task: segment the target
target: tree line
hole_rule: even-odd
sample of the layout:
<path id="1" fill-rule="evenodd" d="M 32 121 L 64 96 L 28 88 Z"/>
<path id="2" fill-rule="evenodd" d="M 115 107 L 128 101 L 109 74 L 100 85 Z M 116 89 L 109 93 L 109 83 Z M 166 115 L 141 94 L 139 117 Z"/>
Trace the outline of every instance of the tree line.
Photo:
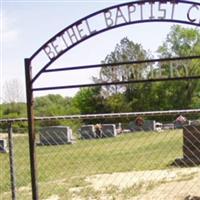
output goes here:
<path id="1" fill-rule="evenodd" d="M 185 80 L 183 81 L 166 81 L 162 82 L 115 85 L 81 88 L 74 97 L 64 97 L 60 95 L 54 95 L 50 94 L 46 96 L 35 98 L 35 116 L 50 116 L 74 114 L 114 113 L 121 112 L 147 111 L 160 110 L 187 109 L 200 107 L 200 80 Z M 160 58 L 200 55 L 200 33 L 199 29 L 190 29 L 177 25 L 173 25 L 164 42 L 157 48 L 157 56 Z M 165 67 L 164 75 L 168 76 L 170 68 L 168 61 L 161 66 L 148 63 L 123 65 L 106 67 L 101 68 L 98 77 L 92 77 L 94 83 L 116 81 L 127 81 L 137 79 L 144 79 L 152 76 L 152 73 L 157 73 L 159 68 L 163 70 L 162 68 Z M 112 52 L 111 51 L 101 63 L 104 64 L 153 59 L 151 52 L 144 49 L 142 45 L 134 42 L 125 37 L 117 44 Z M 11 118 L 26 117 L 26 104 L 17 102 L 8 102 L 0 105 L 1 114 L 1 118 Z M 191 60 L 184 62 L 187 67 L 187 75 L 200 75 L 200 60 Z M 177 66 L 181 69 L 173 73 L 185 73 L 181 63 Z M 53 125 L 59 125 L 66 122 L 55 121 Z M 159 117 L 160 120 L 170 120 L 170 117 L 166 118 Z M 90 120 L 85 123 L 91 122 Z"/>

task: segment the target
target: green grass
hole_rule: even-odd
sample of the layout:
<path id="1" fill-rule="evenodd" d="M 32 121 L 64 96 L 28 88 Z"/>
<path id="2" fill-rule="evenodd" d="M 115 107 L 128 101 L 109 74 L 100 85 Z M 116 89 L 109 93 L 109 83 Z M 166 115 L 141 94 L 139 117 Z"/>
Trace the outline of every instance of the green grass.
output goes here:
<path id="1" fill-rule="evenodd" d="M 78 187 L 85 184 L 84 177 L 95 174 L 131 171 L 136 170 L 143 170 L 164 169 L 170 167 L 170 164 L 177 158 L 182 156 L 182 130 L 170 131 L 158 133 L 152 132 L 146 132 L 132 133 L 113 138 L 109 138 L 93 140 L 78 140 L 74 145 L 46 146 L 37 146 L 37 154 L 38 174 L 40 185 L 40 190 L 41 196 L 47 196 L 54 193 L 55 191 L 59 193 L 60 196 L 66 199 L 66 195 L 69 195 L 68 191 L 70 187 Z M 22 197 L 19 199 L 30 199 L 30 189 L 24 188 L 23 190 L 22 186 L 30 186 L 30 178 L 28 146 L 28 140 L 27 136 L 14 138 L 16 178 L 17 180 L 18 194 Z M 3 163 L 3 170 L 0 177 L 0 191 L 4 192 L 5 200 L 9 194 L 5 193 L 10 190 L 9 163 L 8 154 L 0 154 L 0 163 Z"/>

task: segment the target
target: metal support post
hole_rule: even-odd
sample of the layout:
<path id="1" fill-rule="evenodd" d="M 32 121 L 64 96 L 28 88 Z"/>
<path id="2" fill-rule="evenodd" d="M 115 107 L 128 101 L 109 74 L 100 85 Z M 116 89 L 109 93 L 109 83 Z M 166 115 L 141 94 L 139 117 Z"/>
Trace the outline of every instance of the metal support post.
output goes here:
<path id="1" fill-rule="evenodd" d="M 10 168 L 10 172 L 11 188 L 12 196 L 12 200 L 16 200 L 16 178 L 15 171 L 14 156 L 13 141 L 12 123 L 9 123 L 8 126 L 8 136 L 9 150 L 9 154 Z"/>
<path id="2" fill-rule="evenodd" d="M 28 124 L 29 142 L 30 163 L 31 174 L 32 192 L 32 199 L 34 200 L 38 200 L 39 198 L 38 189 L 37 170 L 36 150 L 36 144 L 35 139 L 36 139 L 35 135 L 34 124 L 34 114 L 33 110 L 34 104 L 33 98 L 32 81 L 32 71 L 29 59 L 25 59 L 25 66 L 26 82 L 26 86 L 27 104 L 27 108 Z"/>

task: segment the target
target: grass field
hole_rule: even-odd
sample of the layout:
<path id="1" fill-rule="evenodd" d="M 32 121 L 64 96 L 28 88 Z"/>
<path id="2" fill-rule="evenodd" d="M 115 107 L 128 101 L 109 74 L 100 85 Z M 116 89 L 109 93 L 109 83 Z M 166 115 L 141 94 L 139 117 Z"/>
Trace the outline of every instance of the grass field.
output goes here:
<path id="1" fill-rule="evenodd" d="M 119 136 L 115 138 L 109 138 L 93 140 L 78 140 L 74 145 L 46 146 L 37 146 L 38 175 L 39 179 L 40 197 L 45 198 L 56 193 L 64 199 L 68 199 L 69 192 L 69 188 L 78 187 L 85 184 L 84 179 L 87 176 L 95 174 L 119 172 L 124 172 L 136 170 L 145 170 L 162 169 L 171 168 L 170 164 L 177 158 L 182 156 L 182 130 L 176 130 L 157 133 L 153 132 L 145 132 L 131 133 Z M 17 185 L 18 190 L 17 191 L 18 199 L 30 199 L 30 175 L 28 149 L 28 139 L 26 135 L 14 138 L 15 162 Z M 0 189 L 3 199 L 10 199 L 10 192 L 9 161 L 8 154 L 0 154 L 0 163 L 3 163 L 0 179 Z"/>

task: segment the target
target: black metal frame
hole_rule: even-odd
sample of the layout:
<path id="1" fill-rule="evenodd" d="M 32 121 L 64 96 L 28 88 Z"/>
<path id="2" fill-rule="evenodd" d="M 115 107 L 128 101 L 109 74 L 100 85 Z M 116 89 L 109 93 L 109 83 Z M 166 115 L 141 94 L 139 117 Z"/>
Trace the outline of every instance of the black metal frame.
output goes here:
<path id="1" fill-rule="evenodd" d="M 77 21 L 64 29 L 58 33 L 49 40 L 43 45 L 29 58 L 25 59 L 26 86 L 27 102 L 27 107 L 28 123 L 30 158 L 31 172 L 32 192 L 32 196 L 33 200 L 38 200 L 39 198 L 38 190 L 37 169 L 36 150 L 35 145 L 34 118 L 34 103 L 33 92 L 36 91 L 51 90 L 75 88 L 84 87 L 97 86 L 123 84 L 145 82 L 166 81 L 177 80 L 200 79 L 200 76 L 196 76 L 159 79 L 139 80 L 135 80 L 116 82 L 106 82 L 94 84 L 86 84 L 68 85 L 53 87 L 34 88 L 33 84 L 38 78 L 42 73 L 47 73 L 61 71 L 76 70 L 92 68 L 114 66 L 130 64 L 135 64 L 155 62 L 159 62 L 192 59 L 200 59 L 200 55 L 198 56 L 184 57 L 173 58 L 157 59 L 138 61 L 127 62 L 119 63 L 103 64 L 82 66 L 66 67 L 54 69 L 48 69 L 49 66 L 57 59 L 72 48 L 84 41 L 96 35 L 112 29 L 128 25 L 141 23 L 156 22 L 171 22 L 175 23 L 192 25 L 198 27 L 200 26 L 200 23 L 177 19 L 157 19 L 139 20 L 126 23 L 122 23 L 111 27 L 107 27 L 100 30 L 92 33 L 88 36 L 77 41 L 73 44 L 65 49 L 47 62 L 36 74 L 33 78 L 32 73 L 32 62 L 36 56 L 40 54 L 46 47 L 58 37 L 62 35 L 65 31 L 74 26 L 76 26 L 85 20 L 86 20 L 112 9 L 116 9 L 122 6 L 143 4 L 148 3 L 152 3 L 152 4 L 156 2 L 165 3 L 169 2 L 173 4 L 181 4 L 194 6 L 198 6 L 200 9 L 200 3 L 184 0 L 142 0 L 144 1 L 139 0 L 131 2 L 125 3 L 109 7 L 89 15 Z"/>

